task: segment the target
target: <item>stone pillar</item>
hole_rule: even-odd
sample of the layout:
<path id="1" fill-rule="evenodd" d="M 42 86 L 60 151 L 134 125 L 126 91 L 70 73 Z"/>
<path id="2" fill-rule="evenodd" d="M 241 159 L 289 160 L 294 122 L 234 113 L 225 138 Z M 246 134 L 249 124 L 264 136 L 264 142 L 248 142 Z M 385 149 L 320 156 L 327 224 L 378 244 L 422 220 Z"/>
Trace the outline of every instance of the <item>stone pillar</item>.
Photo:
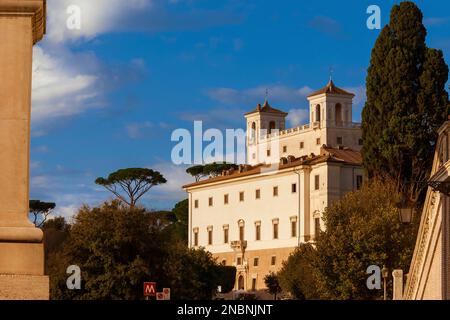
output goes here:
<path id="1" fill-rule="evenodd" d="M 0 299 L 49 299 L 49 284 L 48 277 L 44 276 L 44 268 L 43 233 L 28 220 L 29 184 L 30 109 L 31 103 L 32 53 L 33 45 L 42 39 L 45 32 L 46 6 L 45 0 L 0 0 L 0 167 L 1 171 L 0 180 Z"/>
<path id="2" fill-rule="evenodd" d="M 397 269 L 392 272 L 393 280 L 393 300 L 403 300 L 403 288 L 404 284 L 403 279 L 403 270 L 399 269 Z"/>

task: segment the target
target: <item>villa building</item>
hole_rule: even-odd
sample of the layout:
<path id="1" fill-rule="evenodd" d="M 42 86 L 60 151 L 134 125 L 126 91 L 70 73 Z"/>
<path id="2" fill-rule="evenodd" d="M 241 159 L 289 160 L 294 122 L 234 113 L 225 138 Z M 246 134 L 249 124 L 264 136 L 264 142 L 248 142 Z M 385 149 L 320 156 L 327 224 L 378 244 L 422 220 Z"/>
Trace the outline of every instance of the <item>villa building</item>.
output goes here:
<path id="1" fill-rule="evenodd" d="M 364 179 L 360 151 L 362 143 L 360 125 L 352 122 L 352 102 L 354 95 L 338 87 L 330 80 L 326 87 L 309 95 L 309 123 L 295 128 L 285 129 L 286 112 L 271 107 L 268 101 L 245 115 L 247 126 L 247 164 L 239 166 L 238 170 L 224 171 L 221 175 L 184 186 L 189 196 L 189 247 L 203 247 L 209 251 L 223 264 L 237 266 L 236 289 L 257 290 L 265 288 L 264 276 L 272 271 L 276 272 L 294 249 L 301 243 L 313 241 L 316 234 L 325 227 L 321 218 L 325 208 L 348 192 L 360 188 Z"/>

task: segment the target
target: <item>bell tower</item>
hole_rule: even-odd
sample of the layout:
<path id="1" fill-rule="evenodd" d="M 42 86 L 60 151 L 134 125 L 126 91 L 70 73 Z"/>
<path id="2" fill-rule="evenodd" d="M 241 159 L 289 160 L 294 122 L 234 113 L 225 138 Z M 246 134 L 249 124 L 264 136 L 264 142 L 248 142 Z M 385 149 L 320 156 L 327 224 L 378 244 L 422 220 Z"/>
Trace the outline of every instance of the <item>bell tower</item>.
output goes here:
<path id="1" fill-rule="evenodd" d="M 278 130 L 285 130 L 286 117 L 288 114 L 280 110 L 271 107 L 267 99 L 266 99 L 263 105 L 259 104 L 257 105 L 255 110 L 245 114 L 247 125 L 247 137 L 246 141 L 247 157 L 247 163 L 252 165 L 260 163 L 262 159 L 259 156 L 259 144 L 262 139 Z"/>
<path id="2" fill-rule="evenodd" d="M 351 126 L 352 122 L 352 106 L 354 94 L 337 87 L 331 78 L 327 85 L 323 88 L 309 95 L 307 98 L 310 104 L 310 127 L 317 128 L 337 127 L 338 128 Z"/>

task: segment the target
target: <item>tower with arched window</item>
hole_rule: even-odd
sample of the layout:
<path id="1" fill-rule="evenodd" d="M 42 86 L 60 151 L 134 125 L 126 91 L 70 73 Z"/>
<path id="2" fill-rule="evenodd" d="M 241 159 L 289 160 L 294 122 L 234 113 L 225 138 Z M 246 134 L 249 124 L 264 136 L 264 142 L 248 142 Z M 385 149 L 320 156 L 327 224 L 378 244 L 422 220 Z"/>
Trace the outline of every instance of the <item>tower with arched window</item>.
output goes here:
<path id="1" fill-rule="evenodd" d="M 309 95 L 308 99 L 310 103 L 310 126 L 314 128 L 347 128 L 352 126 L 352 103 L 354 94 L 337 87 L 331 79 L 328 84 L 323 88 Z"/>
<path id="2" fill-rule="evenodd" d="M 281 130 L 285 130 L 287 113 L 272 107 L 266 99 L 263 105 L 259 104 L 257 105 L 255 110 L 245 114 L 245 116 L 247 123 L 247 163 L 257 163 L 262 159 L 259 159 L 259 154 L 258 145 L 262 138 L 272 135 Z"/>

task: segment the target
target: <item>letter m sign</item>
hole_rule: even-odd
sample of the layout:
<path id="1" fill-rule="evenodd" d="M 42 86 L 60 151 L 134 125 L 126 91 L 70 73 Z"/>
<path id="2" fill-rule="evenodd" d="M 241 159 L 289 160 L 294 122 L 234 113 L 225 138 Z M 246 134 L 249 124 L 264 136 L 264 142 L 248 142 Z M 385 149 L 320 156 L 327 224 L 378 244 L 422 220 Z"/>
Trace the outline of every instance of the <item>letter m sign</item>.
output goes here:
<path id="1" fill-rule="evenodd" d="M 143 291 L 143 295 L 146 297 L 152 296 L 156 296 L 156 282 L 144 282 Z"/>

